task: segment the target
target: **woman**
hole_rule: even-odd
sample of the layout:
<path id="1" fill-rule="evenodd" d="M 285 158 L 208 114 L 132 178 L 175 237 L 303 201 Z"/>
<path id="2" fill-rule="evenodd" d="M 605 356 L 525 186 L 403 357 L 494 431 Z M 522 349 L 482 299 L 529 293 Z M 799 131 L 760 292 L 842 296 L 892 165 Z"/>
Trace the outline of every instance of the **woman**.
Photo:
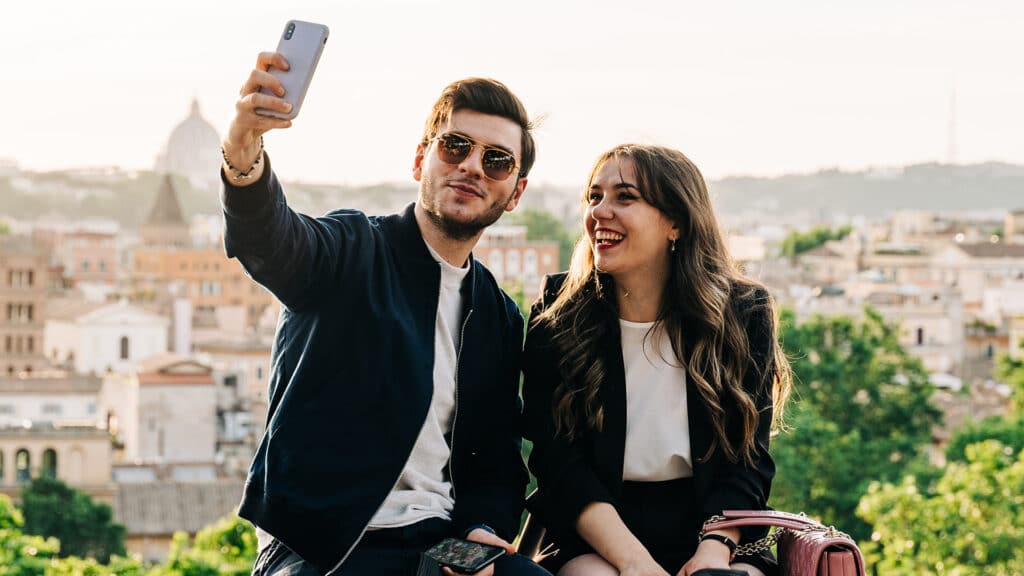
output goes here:
<path id="1" fill-rule="evenodd" d="M 545 561 L 546 567 L 562 576 L 689 575 L 702 568 L 737 568 L 755 575 L 774 571 L 771 553 L 733 558 L 734 546 L 759 539 L 764 529 L 726 530 L 697 538 L 705 520 L 728 509 L 765 509 L 775 467 L 768 453 L 770 430 L 780 416 L 791 383 L 788 363 L 777 344 L 773 302 L 762 286 L 742 276 L 730 260 L 700 171 L 681 152 L 656 146 L 621 145 L 603 154 L 594 167 L 585 194 L 585 233 L 576 248 L 569 273 L 546 278 L 542 294 L 533 309 L 524 352 L 525 436 L 534 443 L 529 465 L 538 480 L 538 490 L 529 500 L 530 511 L 542 522 L 559 553 Z"/>

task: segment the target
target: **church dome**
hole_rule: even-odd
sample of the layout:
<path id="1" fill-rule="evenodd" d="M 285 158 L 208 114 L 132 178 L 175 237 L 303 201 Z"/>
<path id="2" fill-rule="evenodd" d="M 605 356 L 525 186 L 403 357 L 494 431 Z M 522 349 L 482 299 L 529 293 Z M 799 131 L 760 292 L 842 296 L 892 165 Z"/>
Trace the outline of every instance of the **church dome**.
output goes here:
<path id="1" fill-rule="evenodd" d="M 221 164 L 220 147 L 220 136 L 211 124 L 201 116 L 197 99 L 193 99 L 189 116 L 176 126 L 170 135 L 164 150 L 157 159 L 155 169 L 159 172 L 179 175 L 187 178 L 192 185 L 199 188 L 216 187 L 219 181 L 218 172 Z"/>

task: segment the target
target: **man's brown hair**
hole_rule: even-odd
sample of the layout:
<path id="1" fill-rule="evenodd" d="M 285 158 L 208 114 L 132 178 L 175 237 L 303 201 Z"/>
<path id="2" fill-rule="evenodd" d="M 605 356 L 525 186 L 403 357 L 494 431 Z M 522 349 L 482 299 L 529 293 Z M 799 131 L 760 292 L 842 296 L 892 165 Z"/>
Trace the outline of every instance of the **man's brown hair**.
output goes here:
<path id="1" fill-rule="evenodd" d="M 435 137 L 442 126 L 446 124 L 454 112 L 465 109 L 509 119 L 521 127 L 521 156 L 518 177 L 527 176 L 535 160 L 536 151 L 532 131 L 533 125 L 522 102 L 503 84 L 493 79 L 475 77 L 456 81 L 448 85 L 435 103 L 426 123 L 422 141 L 425 146 Z"/>

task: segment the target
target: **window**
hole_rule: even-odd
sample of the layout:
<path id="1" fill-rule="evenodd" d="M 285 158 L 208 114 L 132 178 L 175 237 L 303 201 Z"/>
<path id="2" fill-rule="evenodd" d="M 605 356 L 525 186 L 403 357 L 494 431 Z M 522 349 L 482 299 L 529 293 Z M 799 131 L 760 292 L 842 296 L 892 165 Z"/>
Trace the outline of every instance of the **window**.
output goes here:
<path id="1" fill-rule="evenodd" d="M 524 254 L 524 275 L 529 278 L 536 277 L 538 273 L 537 268 L 537 255 L 536 251 L 532 249 L 527 249 Z"/>
<path id="2" fill-rule="evenodd" d="M 227 387 L 233 387 L 231 388 L 237 387 L 238 379 L 237 375 L 227 375 L 224 379 L 224 385 Z"/>
<path id="3" fill-rule="evenodd" d="M 32 353 L 34 353 L 34 337 L 30 336 L 28 337 L 27 338 L 27 352 L 31 354 Z"/>
<path id="4" fill-rule="evenodd" d="M 42 405 L 42 413 L 45 415 L 58 415 L 62 414 L 62 406 L 59 404 L 51 403 L 47 403 Z"/>
<path id="5" fill-rule="evenodd" d="M 122 336 L 120 340 L 120 359 L 125 360 L 129 359 L 129 341 L 127 336 Z"/>
<path id="6" fill-rule="evenodd" d="M 11 404 L 0 404 L 0 415 L 13 416 L 16 412 L 16 407 Z"/>
<path id="7" fill-rule="evenodd" d="M 5 476 L 4 463 L 4 453 L 0 450 L 0 485 L 2 485 L 4 481 Z"/>
<path id="8" fill-rule="evenodd" d="M 504 277 L 503 254 L 501 250 L 493 250 L 490 252 L 488 264 L 496 278 L 501 279 Z"/>
<path id="9" fill-rule="evenodd" d="M 83 260 L 81 264 L 81 271 L 84 272 L 88 272 L 89 270 L 89 263 L 87 260 Z"/>
<path id="10" fill-rule="evenodd" d="M 57 455 L 54 449 L 51 448 L 44 451 L 42 457 L 41 476 L 47 478 L 56 479 L 57 475 Z"/>
<path id="11" fill-rule="evenodd" d="M 5 337 L 5 352 L 10 353 L 12 350 L 12 346 L 13 342 L 12 337 L 9 335 Z"/>
<path id="12" fill-rule="evenodd" d="M 918 327 L 916 333 L 916 342 L 919 346 L 924 344 L 924 332 L 923 328 Z"/>
<path id="13" fill-rule="evenodd" d="M 256 379 L 260 382 L 263 378 L 263 368 L 261 367 L 257 367 L 256 370 Z"/>
<path id="14" fill-rule="evenodd" d="M 994 348 L 992 344 L 988 344 L 986 350 L 986 357 L 991 359 L 994 355 Z"/>
<path id="15" fill-rule="evenodd" d="M 28 482 L 31 478 L 31 472 L 30 470 L 31 460 L 29 452 L 25 449 L 21 449 L 16 452 L 15 460 L 16 474 L 16 480 L 19 484 Z"/>
<path id="16" fill-rule="evenodd" d="M 520 277 L 520 255 L 518 251 L 510 249 L 506 255 L 506 277 L 513 279 Z"/>

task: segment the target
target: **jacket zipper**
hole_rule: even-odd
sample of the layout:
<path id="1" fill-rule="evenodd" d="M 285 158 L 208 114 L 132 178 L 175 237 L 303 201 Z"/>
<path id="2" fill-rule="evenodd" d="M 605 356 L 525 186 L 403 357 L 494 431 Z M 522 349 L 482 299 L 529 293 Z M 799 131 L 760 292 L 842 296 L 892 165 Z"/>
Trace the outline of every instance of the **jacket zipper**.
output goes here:
<path id="1" fill-rule="evenodd" d="M 464 343 L 465 332 L 470 318 L 473 312 L 473 308 L 470 308 L 463 322 L 460 334 L 459 346 L 456 359 L 455 382 L 454 407 L 454 412 L 451 429 L 451 434 L 452 440 L 450 450 L 449 467 L 449 471 L 452 488 L 452 499 L 455 500 L 456 496 L 456 491 L 454 473 L 455 441 L 455 430 L 458 415 L 459 399 L 459 370 L 461 362 L 461 355 Z"/>

